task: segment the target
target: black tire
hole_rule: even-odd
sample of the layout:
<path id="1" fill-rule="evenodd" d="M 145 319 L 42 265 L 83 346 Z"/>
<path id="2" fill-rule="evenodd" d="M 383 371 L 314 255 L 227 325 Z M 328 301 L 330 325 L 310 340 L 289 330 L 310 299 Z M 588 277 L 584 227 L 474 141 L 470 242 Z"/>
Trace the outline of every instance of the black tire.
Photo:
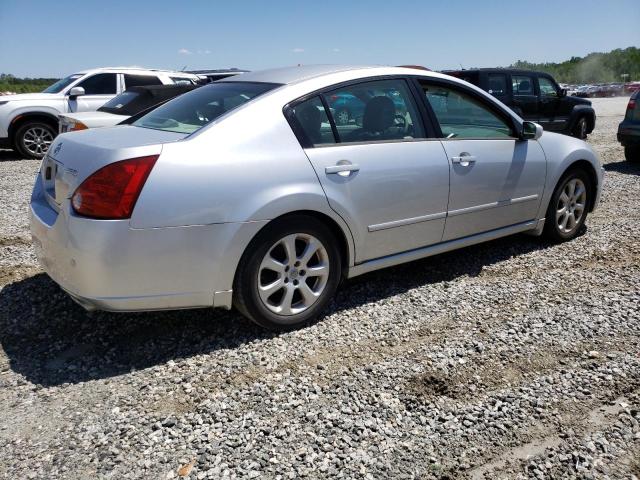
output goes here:
<path id="1" fill-rule="evenodd" d="M 572 136 L 583 140 L 587 138 L 587 120 L 585 116 L 580 116 L 576 122 L 572 130 Z"/>
<path id="2" fill-rule="evenodd" d="M 44 157 L 49 145 L 57 135 L 57 131 L 50 124 L 39 121 L 27 122 L 20 126 L 17 130 L 14 137 L 13 142 L 18 153 L 25 158 L 36 159 Z"/>
<path id="3" fill-rule="evenodd" d="M 287 331 L 299 328 L 318 319 L 333 297 L 342 277 L 342 261 L 338 244 L 338 240 L 327 226 L 315 218 L 303 215 L 292 215 L 275 221 L 264 228 L 252 241 L 247 248 L 239 264 L 234 281 L 233 292 L 233 303 L 239 312 L 262 327 L 275 331 Z M 328 258 L 329 274 L 323 289 L 315 301 L 302 312 L 288 315 L 278 314 L 269 309 L 258 292 L 261 271 L 260 267 L 266 255 L 274 251 L 273 246 L 281 239 L 294 234 L 309 235 L 318 240 L 324 248 Z M 308 280 L 303 280 L 296 270 L 296 277 L 300 282 Z M 281 275 L 292 275 L 292 269 Z M 300 274 L 304 276 L 304 270 L 300 270 Z M 296 258 L 300 257 L 296 250 Z"/>
<path id="4" fill-rule="evenodd" d="M 554 242 L 562 242 L 571 240 L 580 234 L 582 230 L 592 201 L 593 187 L 587 174 L 583 169 L 575 168 L 566 172 L 561 178 L 556 186 L 550 201 L 546 214 L 545 224 L 543 233 L 546 238 Z M 560 221 L 557 216 L 560 211 L 561 201 L 561 197 L 566 188 L 575 178 L 585 186 L 585 199 L 581 202 L 584 206 L 580 217 L 573 227 L 568 231 L 563 231 L 561 227 L 558 223 Z M 576 204 L 574 202 L 574 209 Z"/>
<path id="5" fill-rule="evenodd" d="M 334 113 L 334 118 L 336 125 L 342 126 L 348 124 L 350 119 L 351 119 L 351 116 L 349 112 L 346 108 L 343 108 Z"/>
<path id="6" fill-rule="evenodd" d="M 628 162 L 633 163 L 640 163 L 640 146 L 626 146 L 624 150 L 625 154 L 625 158 Z"/>

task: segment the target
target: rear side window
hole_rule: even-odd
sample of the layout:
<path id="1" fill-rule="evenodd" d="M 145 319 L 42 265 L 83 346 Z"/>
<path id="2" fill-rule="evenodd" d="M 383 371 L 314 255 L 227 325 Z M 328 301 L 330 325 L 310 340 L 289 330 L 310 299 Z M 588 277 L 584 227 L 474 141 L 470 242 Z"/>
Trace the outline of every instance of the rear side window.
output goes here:
<path id="1" fill-rule="evenodd" d="M 528 76 L 516 75 L 512 75 L 512 81 L 513 95 L 517 96 L 520 95 L 534 95 L 534 90 L 532 77 Z"/>
<path id="2" fill-rule="evenodd" d="M 440 126 L 444 138 L 510 138 L 514 136 L 511 128 L 507 122 L 481 101 L 459 90 L 444 86 L 434 85 L 423 85 L 426 98 L 434 112 Z"/>
<path id="3" fill-rule="evenodd" d="M 324 94 L 324 98 L 333 117 L 340 143 L 387 141 L 394 140 L 410 140 L 416 138 L 424 138 L 424 131 L 407 84 L 403 79 L 366 82 L 348 86 Z"/>
<path id="4" fill-rule="evenodd" d="M 175 83 L 173 84 L 187 85 L 191 85 L 195 83 L 189 78 L 181 77 L 170 77 L 170 79 Z"/>
<path id="5" fill-rule="evenodd" d="M 291 111 L 299 128 L 307 140 L 306 144 L 317 146 L 321 145 L 334 144 L 335 140 L 331 125 L 325 109 L 319 97 L 315 97 L 300 103 L 293 107 Z"/>
<path id="6" fill-rule="evenodd" d="M 157 76 L 149 75 L 138 75 L 124 74 L 125 84 L 125 88 L 130 88 L 136 86 L 161 85 L 163 84 Z"/>
<path id="7" fill-rule="evenodd" d="M 78 86 L 84 88 L 86 95 L 107 95 L 111 94 L 115 95 L 117 92 L 117 77 L 115 73 L 100 73 L 90 77 L 81 82 Z"/>
<path id="8" fill-rule="evenodd" d="M 507 95 L 507 80 L 505 74 L 488 74 L 488 93 L 489 93 L 495 96 L 503 96 Z"/>
<path id="9" fill-rule="evenodd" d="M 135 126 L 182 133 L 192 133 L 226 113 L 279 86 L 279 84 L 242 82 L 214 82 L 184 94 L 154 109 L 134 122 Z"/>

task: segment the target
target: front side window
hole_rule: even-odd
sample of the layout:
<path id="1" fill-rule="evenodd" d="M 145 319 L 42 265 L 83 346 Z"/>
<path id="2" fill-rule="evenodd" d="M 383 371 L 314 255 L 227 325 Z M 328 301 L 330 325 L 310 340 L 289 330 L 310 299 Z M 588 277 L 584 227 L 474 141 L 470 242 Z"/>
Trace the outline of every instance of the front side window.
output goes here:
<path id="1" fill-rule="evenodd" d="M 192 133 L 226 113 L 279 86 L 279 84 L 242 82 L 214 82 L 179 96 L 141 117 L 132 124 L 136 126 L 180 133 Z"/>
<path id="2" fill-rule="evenodd" d="M 481 101 L 461 91 L 446 86 L 432 85 L 423 85 L 426 98 L 434 112 L 441 129 L 444 138 L 510 138 L 514 136 L 512 131 L 507 122 Z"/>
<path id="3" fill-rule="evenodd" d="M 161 85 L 163 84 L 157 76 L 149 75 L 140 75 L 124 74 L 125 86 L 126 89 L 136 86 Z"/>
<path id="4" fill-rule="evenodd" d="M 488 92 L 495 96 L 505 96 L 507 93 L 507 80 L 505 74 L 488 74 L 488 85 L 489 87 Z"/>
<path id="5" fill-rule="evenodd" d="M 528 76 L 516 75 L 512 75 L 512 81 L 513 95 L 534 95 L 533 82 L 532 77 Z"/>
<path id="6" fill-rule="evenodd" d="M 419 119 L 412 97 L 407 84 L 404 80 L 382 80 L 360 83 L 340 88 L 324 94 L 324 98 L 329 107 L 332 116 L 337 129 L 338 141 L 342 143 L 353 142 L 367 142 L 401 140 L 408 140 L 416 138 L 424 138 L 424 131 Z"/>
<path id="7" fill-rule="evenodd" d="M 548 97 L 558 97 L 558 92 L 555 85 L 547 78 L 543 77 L 539 77 L 538 79 L 540 91 L 540 95 Z"/>
<path id="8" fill-rule="evenodd" d="M 43 93 L 58 93 L 73 82 L 83 76 L 80 74 L 75 74 L 59 80 L 44 90 L 43 89 Z"/>
<path id="9" fill-rule="evenodd" d="M 96 74 L 82 81 L 78 86 L 84 88 L 85 95 L 115 95 L 117 92 L 117 74 L 113 73 L 99 73 L 101 74 Z"/>
<path id="10" fill-rule="evenodd" d="M 325 109 L 319 97 L 315 97 L 300 103 L 292 108 L 292 113 L 295 119 L 306 139 L 308 144 L 316 146 L 321 145 L 334 144 L 335 140 L 330 122 Z"/>

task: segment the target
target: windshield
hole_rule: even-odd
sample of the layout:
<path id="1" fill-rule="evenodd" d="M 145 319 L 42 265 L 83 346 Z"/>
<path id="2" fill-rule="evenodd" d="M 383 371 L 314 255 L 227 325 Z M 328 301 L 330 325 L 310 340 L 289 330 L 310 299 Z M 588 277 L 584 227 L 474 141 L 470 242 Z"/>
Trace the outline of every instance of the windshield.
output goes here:
<path id="1" fill-rule="evenodd" d="M 267 83 L 233 82 L 225 83 L 212 83 L 180 96 L 173 100 L 153 110 L 135 121 L 133 125 L 140 127 L 169 131 L 179 133 L 192 133 L 215 119 L 266 92 L 275 88 L 280 85 Z"/>
<path id="2" fill-rule="evenodd" d="M 58 93 L 62 90 L 67 86 L 82 76 L 81 74 L 75 74 L 59 80 L 44 90 L 43 89 L 43 93 Z"/>

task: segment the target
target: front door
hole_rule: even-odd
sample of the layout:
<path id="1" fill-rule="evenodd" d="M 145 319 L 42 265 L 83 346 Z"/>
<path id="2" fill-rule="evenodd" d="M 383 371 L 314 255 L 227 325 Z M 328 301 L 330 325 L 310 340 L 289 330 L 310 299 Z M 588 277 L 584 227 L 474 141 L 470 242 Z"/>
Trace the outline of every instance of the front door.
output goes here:
<path id="1" fill-rule="evenodd" d="M 547 77 L 541 76 L 538 79 L 538 86 L 540 94 L 539 109 L 539 122 L 545 129 L 555 131 L 563 130 L 567 124 L 570 111 L 562 111 L 562 102 L 559 87 Z"/>
<path id="2" fill-rule="evenodd" d="M 539 99 L 535 91 L 534 81 L 532 75 L 519 75 L 511 74 L 512 83 L 513 105 L 513 110 L 517 113 L 524 119 L 529 121 L 538 122 L 539 118 L 538 103 Z"/>
<path id="3" fill-rule="evenodd" d="M 541 199 L 546 173 L 546 161 L 544 153 L 537 141 L 525 141 L 517 139 L 510 120 L 484 100 L 460 87 L 426 82 L 422 86 L 442 132 L 442 143 L 450 164 L 450 190 L 447 217 L 443 241 L 452 240 L 500 228 L 535 219 Z"/>
<path id="4" fill-rule="evenodd" d="M 114 73 L 98 73 L 87 78 L 80 82 L 76 87 L 81 87 L 85 89 L 85 94 L 77 97 L 68 97 L 69 112 L 95 111 L 115 96 L 118 92 L 118 74 Z"/>
<path id="5" fill-rule="evenodd" d="M 293 107 L 291 117 L 297 122 L 307 141 L 306 153 L 327 196 L 330 205 L 348 224 L 352 232 L 356 248 L 356 263 L 441 242 L 444 228 L 449 189 L 449 169 L 447 159 L 439 141 L 426 139 L 425 131 L 408 84 L 404 79 L 388 79 L 352 84 L 309 99 Z M 335 112 L 329 105 L 330 98 L 353 97 L 365 103 L 361 118 L 346 118 L 337 123 L 332 117 Z"/>

